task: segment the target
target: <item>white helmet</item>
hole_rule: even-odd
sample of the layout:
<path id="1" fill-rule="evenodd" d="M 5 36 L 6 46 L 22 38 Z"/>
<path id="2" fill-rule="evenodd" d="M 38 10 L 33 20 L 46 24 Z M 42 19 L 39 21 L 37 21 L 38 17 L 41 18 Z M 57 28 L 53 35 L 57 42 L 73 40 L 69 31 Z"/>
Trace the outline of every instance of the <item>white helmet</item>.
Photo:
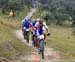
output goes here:
<path id="1" fill-rule="evenodd" d="M 41 19 L 39 18 L 35 19 L 38 21 Z"/>

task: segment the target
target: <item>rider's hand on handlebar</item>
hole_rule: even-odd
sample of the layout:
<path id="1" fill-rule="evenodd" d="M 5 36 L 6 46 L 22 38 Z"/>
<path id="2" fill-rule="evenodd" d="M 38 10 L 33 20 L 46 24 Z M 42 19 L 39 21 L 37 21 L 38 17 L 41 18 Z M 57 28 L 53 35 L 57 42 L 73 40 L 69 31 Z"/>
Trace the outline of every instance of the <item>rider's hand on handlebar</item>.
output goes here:
<path id="1" fill-rule="evenodd" d="M 52 33 L 47 33 L 47 36 L 50 36 L 51 34 Z"/>

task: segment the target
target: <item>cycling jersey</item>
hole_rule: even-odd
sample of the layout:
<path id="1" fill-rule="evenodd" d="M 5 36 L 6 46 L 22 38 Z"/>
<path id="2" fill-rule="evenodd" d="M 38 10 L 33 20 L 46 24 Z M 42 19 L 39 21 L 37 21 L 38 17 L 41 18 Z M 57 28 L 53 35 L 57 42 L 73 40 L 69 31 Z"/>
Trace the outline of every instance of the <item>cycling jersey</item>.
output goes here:
<path id="1" fill-rule="evenodd" d="M 39 36 L 46 32 L 45 28 L 43 27 L 39 29 L 36 29 L 36 33 L 34 33 L 38 36 Z"/>
<path id="2" fill-rule="evenodd" d="M 49 29 L 48 28 L 45 22 L 43 22 L 43 25 L 45 29 Z M 39 23 L 38 21 L 35 25 L 35 27 L 38 27 Z"/>
<path id="3" fill-rule="evenodd" d="M 33 20 L 33 25 L 34 27 L 37 22 L 37 20 L 36 20 L 34 22 Z"/>
<path id="4" fill-rule="evenodd" d="M 25 20 L 22 25 L 22 28 L 26 30 L 27 31 L 29 31 L 29 29 L 31 22 L 27 20 Z"/>

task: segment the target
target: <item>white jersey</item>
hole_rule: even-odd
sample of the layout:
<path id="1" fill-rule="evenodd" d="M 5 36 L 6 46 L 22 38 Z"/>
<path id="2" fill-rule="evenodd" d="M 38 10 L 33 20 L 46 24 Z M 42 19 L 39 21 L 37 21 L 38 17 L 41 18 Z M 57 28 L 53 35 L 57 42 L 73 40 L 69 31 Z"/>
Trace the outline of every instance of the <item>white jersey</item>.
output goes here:
<path id="1" fill-rule="evenodd" d="M 48 29 L 48 27 L 44 21 L 43 24 L 43 25 L 45 29 Z M 35 27 L 38 27 L 39 23 L 38 21 L 35 25 Z"/>
<path id="2" fill-rule="evenodd" d="M 36 32 L 37 37 L 38 36 L 42 35 L 42 33 L 46 33 L 46 30 L 43 26 L 41 31 L 41 29 L 37 29 Z"/>

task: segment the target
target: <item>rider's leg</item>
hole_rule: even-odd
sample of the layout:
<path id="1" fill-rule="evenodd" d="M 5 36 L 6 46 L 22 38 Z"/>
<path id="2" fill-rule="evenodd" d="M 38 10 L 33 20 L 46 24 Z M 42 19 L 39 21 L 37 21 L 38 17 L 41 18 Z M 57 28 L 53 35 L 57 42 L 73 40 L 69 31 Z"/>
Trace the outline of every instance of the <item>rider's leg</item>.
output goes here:
<path id="1" fill-rule="evenodd" d="M 27 43 L 29 43 L 29 39 L 30 33 L 31 32 L 27 31 Z"/>
<path id="2" fill-rule="evenodd" d="M 26 32 L 23 28 L 23 36 L 25 40 L 26 38 Z"/>
<path id="3" fill-rule="evenodd" d="M 44 34 L 44 42 L 46 46 L 46 34 Z"/>
<path id="4" fill-rule="evenodd" d="M 36 37 L 37 36 L 33 35 L 33 43 L 34 47 L 38 46 L 36 44 L 37 39 L 36 41 Z"/>
<path id="5" fill-rule="evenodd" d="M 33 34 L 31 34 L 32 45 L 34 46 L 34 41 Z"/>

